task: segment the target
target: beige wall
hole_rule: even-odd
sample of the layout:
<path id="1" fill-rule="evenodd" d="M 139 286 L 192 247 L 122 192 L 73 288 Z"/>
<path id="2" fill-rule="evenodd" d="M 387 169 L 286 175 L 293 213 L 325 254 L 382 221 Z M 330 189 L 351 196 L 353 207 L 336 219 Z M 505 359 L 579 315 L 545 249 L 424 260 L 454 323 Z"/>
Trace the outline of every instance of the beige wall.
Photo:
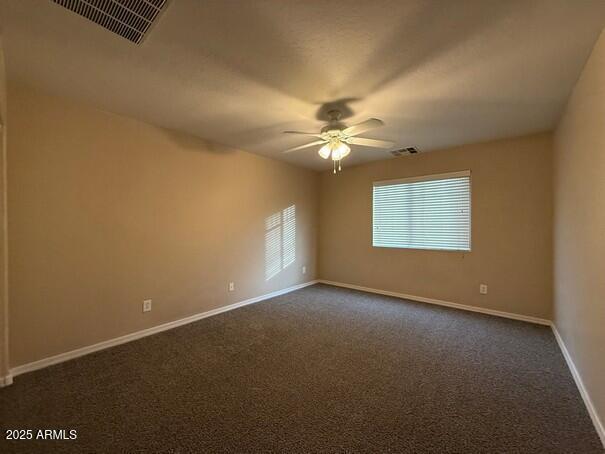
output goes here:
<path id="1" fill-rule="evenodd" d="M 554 270 L 554 311 L 555 323 L 581 376 L 601 421 L 605 423 L 605 32 L 603 32 L 594 49 L 573 92 L 555 135 L 555 161 Z"/>
<path id="2" fill-rule="evenodd" d="M 318 174 L 249 153 L 221 148 L 182 134 L 172 132 L 66 100 L 40 94 L 25 87 L 9 84 L 9 111 L 11 126 L 8 136 L 8 194 L 10 249 L 10 359 L 12 367 L 314 279 L 315 273 Z M 265 219 L 295 204 L 296 209 L 296 261 L 267 281 L 265 277 Z M 142 314 L 142 300 L 153 298 L 153 311 Z M 227 293 L 228 281 L 235 281 L 236 291 Z M 307 265 L 307 275 L 301 273 L 302 265 Z"/>
<path id="3" fill-rule="evenodd" d="M 505 140 L 407 156 L 344 169 L 341 174 L 323 173 L 321 177 L 320 228 L 320 275 L 323 279 L 538 317 L 551 318 L 552 258 L 551 136 L 547 133 L 515 139 Z M 372 182 L 382 180 L 463 170 L 472 170 L 472 251 L 468 253 L 381 248 L 372 248 Z M 479 295 L 479 283 L 487 283 L 488 295 Z"/>

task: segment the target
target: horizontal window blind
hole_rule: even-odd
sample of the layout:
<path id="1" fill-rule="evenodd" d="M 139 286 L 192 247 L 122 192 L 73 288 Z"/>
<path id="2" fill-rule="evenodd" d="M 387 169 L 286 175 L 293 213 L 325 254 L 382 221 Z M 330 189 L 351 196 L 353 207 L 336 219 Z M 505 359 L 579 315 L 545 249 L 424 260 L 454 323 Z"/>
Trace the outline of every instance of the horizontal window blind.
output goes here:
<path id="1" fill-rule="evenodd" d="M 373 184 L 373 246 L 379 247 L 470 251 L 471 208 L 470 203 L 470 171 L 377 182 Z"/>

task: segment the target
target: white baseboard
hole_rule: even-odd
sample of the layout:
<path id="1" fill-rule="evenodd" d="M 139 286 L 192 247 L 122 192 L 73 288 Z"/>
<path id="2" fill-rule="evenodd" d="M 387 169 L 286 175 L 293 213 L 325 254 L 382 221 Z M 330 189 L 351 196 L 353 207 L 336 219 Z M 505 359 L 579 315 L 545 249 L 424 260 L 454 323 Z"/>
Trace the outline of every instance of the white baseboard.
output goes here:
<path id="1" fill-rule="evenodd" d="M 551 326 L 552 330 L 565 359 L 584 402 L 597 433 L 600 438 L 604 448 L 605 448 L 605 429 L 603 424 L 599 417 L 599 416 L 585 387 L 582 379 L 571 357 L 567 348 L 554 323 L 552 323 Z"/>
<path id="2" fill-rule="evenodd" d="M 262 301 L 288 293 L 318 283 L 317 279 L 304 283 L 293 286 L 249 299 L 177 320 L 98 343 L 49 357 L 12 368 L 9 382 L 6 382 L 7 377 L 4 378 L 5 386 L 12 383 L 12 378 L 24 373 L 36 370 L 73 359 L 91 353 L 135 340 L 167 330 L 171 329 L 244 306 Z"/>
<path id="3" fill-rule="evenodd" d="M 324 280 L 319 279 L 319 282 L 324 284 L 347 288 L 404 299 L 432 304 L 491 315 L 549 326 L 552 324 L 550 320 L 524 315 L 494 310 L 475 306 L 471 306 L 447 301 L 424 297 L 383 290 L 332 281 Z"/>
<path id="4" fill-rule="evenodd" d="M 0 388 L 11 385 L 13 382 L 13 378 L 12 374 L 9 373 L 8 375 L 1 377 L 0 378 Z"/>

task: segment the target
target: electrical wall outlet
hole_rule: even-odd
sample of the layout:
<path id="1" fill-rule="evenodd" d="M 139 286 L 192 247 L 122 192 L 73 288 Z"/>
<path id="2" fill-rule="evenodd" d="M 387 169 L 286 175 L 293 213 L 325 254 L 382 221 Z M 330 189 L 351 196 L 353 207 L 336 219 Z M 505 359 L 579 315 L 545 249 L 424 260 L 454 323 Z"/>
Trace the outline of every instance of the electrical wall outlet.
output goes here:
<path id="1" fill-rule="evenodd" d="M 148 299 L 143 301 L 143 312 L 148 312 L 152 310 L 152 300 L 150 299 Z"/>
<path id="2" fill-rule="evenodd" d="M 306 274 L 306 266 L 302 266 L 302 274 Z"/>
<path id="3" fill-rule="evenodd" d="M 479 288 L 480 294 L 487 294 L 488 292 L 488 288 L 486 284 L 480 284 Z"/>
<path id="4" fill-rule="evenodd" d="M 228 288 L 228 289 L 230 292 L 235 290 L 235 286 L 234 282 L 230 282 Z"/>

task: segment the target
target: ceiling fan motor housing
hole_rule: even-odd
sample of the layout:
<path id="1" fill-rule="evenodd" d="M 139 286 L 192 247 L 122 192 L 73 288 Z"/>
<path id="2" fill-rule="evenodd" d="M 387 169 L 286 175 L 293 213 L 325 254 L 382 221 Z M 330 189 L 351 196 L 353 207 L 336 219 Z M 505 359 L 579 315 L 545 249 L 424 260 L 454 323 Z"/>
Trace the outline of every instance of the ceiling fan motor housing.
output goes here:
<path id="1" fill-rule="evenodd" d="M 333 136 L 339 135 L 340 131 L 341 131 L 346 128 L 346 125 L 342 123 L 338 122 L 334 123 L 331 123 L 325 126 L 321 129 L 321 133 L 324 134 L 326 133 Z"/>
<path id="2" fill-rule="evenodd" d="M 333 132 L 329 135 L 336 136 L 338 132 L 348 127 L 343 123 L 339 121 L 342 116 L 341 112 L 337 110 L 331 110 L 327 113 L 328 117 L 328 124 L 321 129 L 321 133 L 328 133 Z"/>

